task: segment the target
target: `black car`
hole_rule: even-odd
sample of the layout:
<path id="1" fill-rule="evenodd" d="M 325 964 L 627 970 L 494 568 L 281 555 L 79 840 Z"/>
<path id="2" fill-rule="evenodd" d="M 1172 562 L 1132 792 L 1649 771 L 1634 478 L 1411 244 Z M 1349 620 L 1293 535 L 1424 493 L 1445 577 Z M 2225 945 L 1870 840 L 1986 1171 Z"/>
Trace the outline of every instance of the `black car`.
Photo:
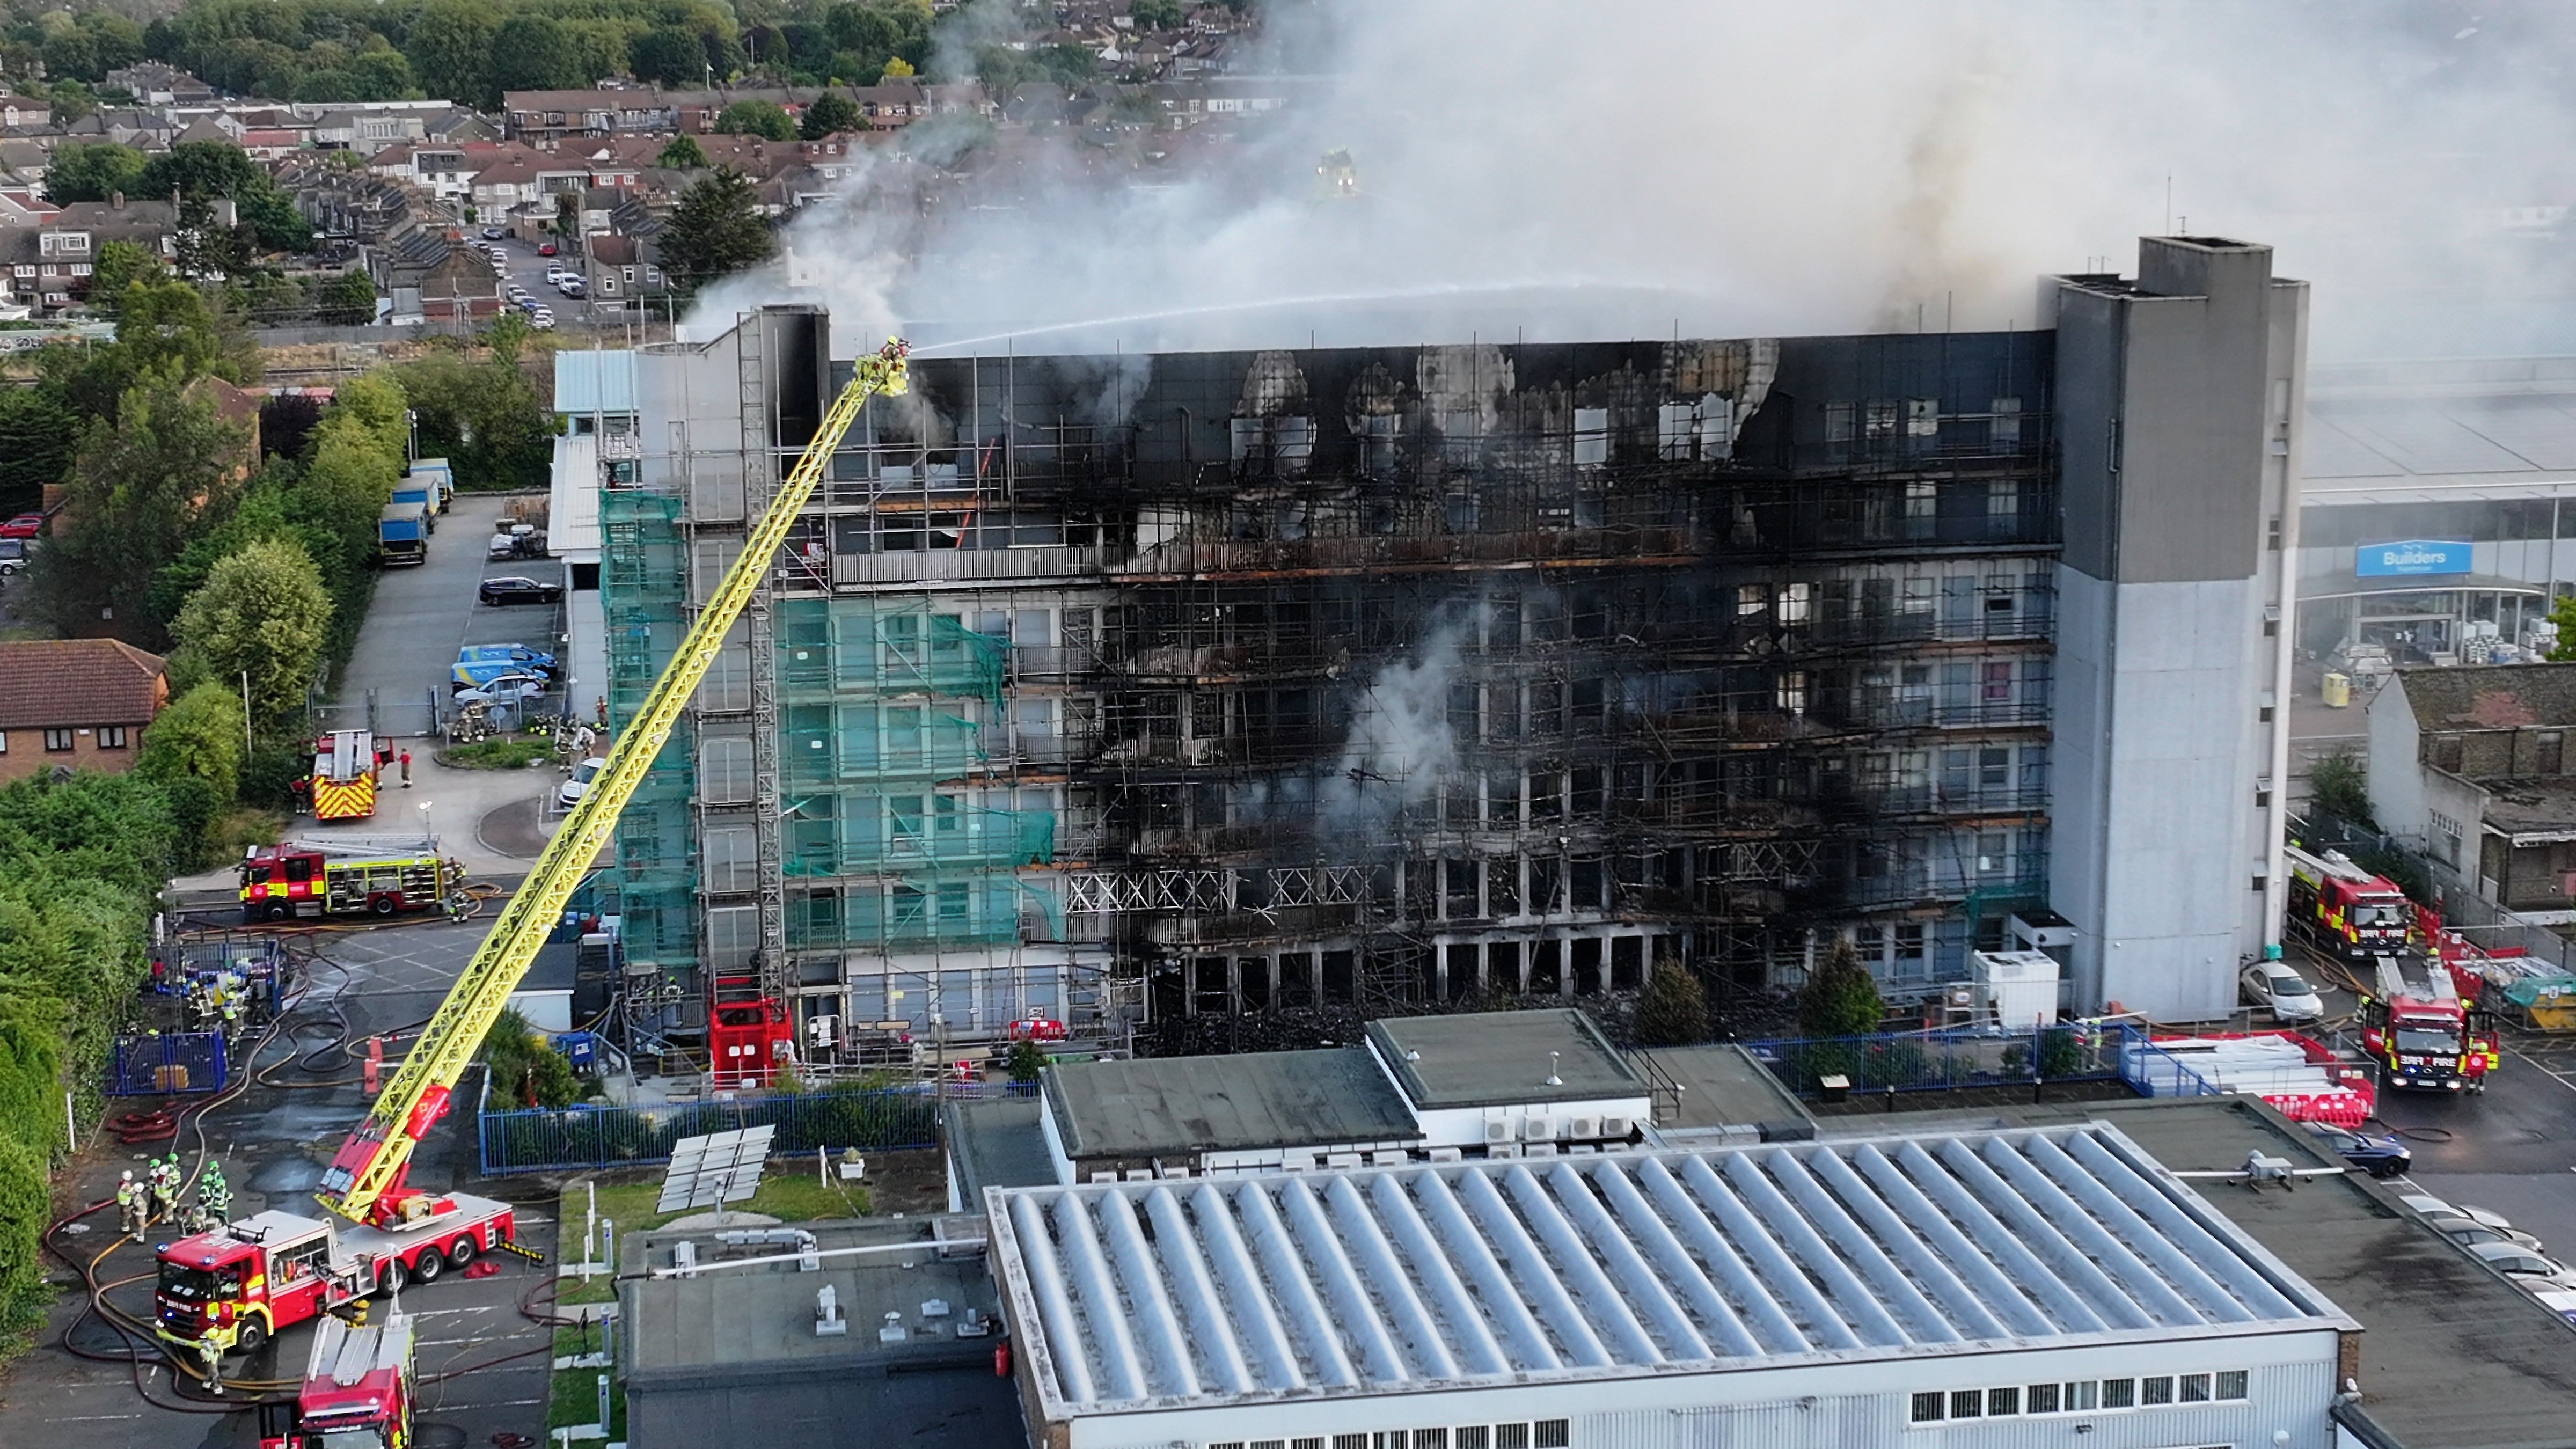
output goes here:
<path id="1" fill-rule="evenodd" d="M 2396 1177 L 2411 1168 L 2411 1153 L 2394 1135 L 2371 1136 L 2322 1123 L 2310 1122 L 2307 1129 L 2349 1163 L 2378 1178 Z"/>
<path id="2" fill-rule="evenodd" d="M 563 587 L 557 583 L 546 583 L 520 575 L 483 579 L 477 592 L 481 603 L 493 605 L 504 605 L 559 602 L 563 595 Z"/>

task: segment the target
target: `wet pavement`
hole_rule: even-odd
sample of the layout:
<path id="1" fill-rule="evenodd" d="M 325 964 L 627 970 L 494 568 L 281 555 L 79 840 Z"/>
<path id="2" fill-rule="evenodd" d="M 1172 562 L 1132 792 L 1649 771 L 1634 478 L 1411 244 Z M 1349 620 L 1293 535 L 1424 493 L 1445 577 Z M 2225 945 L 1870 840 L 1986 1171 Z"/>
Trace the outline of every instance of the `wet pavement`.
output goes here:
<path id="1" fill-rule="evenodd" d="M 255 1061 L 255 1071 L 279 1085 L 258 1085 L 205 1116 L 201 1144 L 233 1185 L 235 1218 L 268 1208 L 320 1215 L 308 1196 L 328 1155 L 367 1110 L 355 1062 L 337 1050 L 345 1013 L 348 1039 L 420 1022 L 433 1011 L 490 922 L 488 917 L 459 926 L 441 921 L 293 935 L 319 955 L 307 966 L 308 992 Z M 33 1348 L 0 1374 L 0 1444 L 95 1449 L 255 1445 L 254 1414 L 182 1403 L 165 1368 L 127 1363 L 116 1333 L 81 1311 L 86 1297 L 77 1275 L 58 1260 L 47 1264 L 65 1290 Z M 416 1443 L 423 1449 L 489 1444 L 497 1433 L 543 1434 L 550 1336 L 518 1309 L 523 1295 L 539 1287 L 552 1269 L 503 1253 L 491 1278 L 451 1276 L 404 1294 L 403 1308 L 416 1316 L 421 1395 Z M 470 1074 L 459 1091 L 460 1106 L 415 1156 L 412 1183 L 435 1190 L 460 1188 L 520 1204 L 519 1238 L 543 1249 L 553 1246 L 553 1185 L 530 1179 L 477 1180 L 470 1107 L 480 1083 Z M 122 1146 L 103 1136 L 85 1147 L 63 1179 L 56 1210 L 111 1196 L 118 1174 L 165 1145 Z M 253 1354 L 232 1358 L 226 1373 L 239 1381 L 300 1377 L 313 1329 L 299 1324 Z M 109 1295 L 129 1311 L 149 1313 L 149 1250 L 127 1243 L 111 1251 L 98 1273 L 102 1282 L 146 1274 Z M 80 1262 L 100 1253 L 114 1229 L 113 1208 L 84 1219 L 89 1232 L 54 1236 Z M 183 1164 L 193 1164 L 201 1147 L 194 1118 L 178 1143 Z M 112 1362 L 85 1361 L 64 1347 L 67 1330 L 74 1348 L 115 1356 Z M 112 1103 L 110 1115 L 157 1105 L 146 1098 Z"/>

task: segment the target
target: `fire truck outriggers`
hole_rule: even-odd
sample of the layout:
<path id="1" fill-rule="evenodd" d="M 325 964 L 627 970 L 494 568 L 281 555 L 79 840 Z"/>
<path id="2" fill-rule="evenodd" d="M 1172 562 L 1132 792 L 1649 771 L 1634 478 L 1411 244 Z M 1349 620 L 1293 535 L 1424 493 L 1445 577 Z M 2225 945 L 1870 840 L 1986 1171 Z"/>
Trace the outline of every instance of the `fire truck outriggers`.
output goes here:
<path id="1" fill-rule="evenodd" d="M 2484 1091 L 2488 1075 L 2500 1064 L 2500 1041 L 2493 1015 L 2463 1000 L 2449 968 L 2431 957 L 2410 948 L 2378 956 L 2373 993 L 2361 997 L 2362 1040 L 2365 1052 L 2379 1065 L 2387 1086 Z"/>
<path id="2" fill-rule="evenodd" d="M 443 1195 L 414 1194 L 402 1200 L 410 1219 L 343 1228 L 326 1219 L 272 1210 L 159 1246 L 154 1325 L 159 1336 L 186 1352 L 209 1336 L 226 1350 L 248 1351 L 286 1327 L 409 1283 L 427 1283 L 514 1239 L 514 1210 L 506 1204 L 457 1192 Z"/>

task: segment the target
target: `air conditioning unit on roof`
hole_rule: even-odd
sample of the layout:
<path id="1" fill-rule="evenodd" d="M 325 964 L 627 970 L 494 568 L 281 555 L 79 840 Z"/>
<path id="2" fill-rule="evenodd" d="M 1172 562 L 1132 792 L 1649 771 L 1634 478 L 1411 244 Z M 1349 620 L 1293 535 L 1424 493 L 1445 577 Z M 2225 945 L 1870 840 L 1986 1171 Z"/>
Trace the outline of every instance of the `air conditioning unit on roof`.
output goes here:
<path id="1" fill-rule="evenodd" d="M 1484 1122 L 1484 1139 L 1488 1144 L 1515 1141 L 1517 1136 L 1516 1125 L 1511 1119 L 1503 1117 L 1489 1117 Z"/>
<path id="2" fill-rule="evenodd" d="M 1571 1139 L 1581 1141 L 1595 1140 L 1602 1135 L 1602 1123 L 1600 1117 L 1588 1115 L 1577 1115 L 1567 1118 L 1565 1136 Z"/>
<path id="3" fill-rule="evenodd" d="M 1556 1119 L 1548 1116 L 1532 1115 L 1522 1119 L 1522 1139 L 1527 1142 L 1552 1141 L 1556 1135 Z"/>

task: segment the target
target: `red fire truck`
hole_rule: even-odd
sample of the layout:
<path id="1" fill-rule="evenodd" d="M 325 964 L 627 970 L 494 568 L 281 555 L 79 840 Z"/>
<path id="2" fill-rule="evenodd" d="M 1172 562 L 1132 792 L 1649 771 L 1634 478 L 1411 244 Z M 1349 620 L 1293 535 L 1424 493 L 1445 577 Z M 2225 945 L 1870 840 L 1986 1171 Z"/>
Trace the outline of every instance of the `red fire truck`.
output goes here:
<path id="1" fill-rule="evenodd" d="M 2363 1048 L 2381 1068 L 2388 1086 L 2484 1091 L 2488 1075 L 2500 1065 L 2500 1042 L 2493 1015 L 2463 1002 L 2448 968 L 2418 951 L 2404 950 L 2379 957 L 2373 994 L 2361 999 Z"/>
<path id="2" fill-rule="evenodd" d="M 376 1226 L 337 1227 L 332 1221 L 272 1210 L 157 1247 L 156 1330 L 163 1339 L 190 1350 L 208 1332 L 225 1348 L 249 1350 L 283 1328 L 407 1283 L 428 1283 L 513 1239 L 514 1210 L 506 1204 L 460 1193 L 437 1196 L 417 1194 L 406 1200 L 417 1212 L 407 1221 Z"/>
<path id="3" fill-rule="evenodd" d="M 2314 854 L 2294 844 L 2284 847 L 2290 877 L 2286 924 L 2291 932 L 2348 961 L 2365 964 L 2373 957 L 2403 949 L 2408 941 L 2409 901 L 2397 885 L 2360 867 L 2341 852 L 2329 850 Z"/>
<path id="4" fill-rule="evenodd" d="M 379 1324 L 357 1327 L 327 1317 L 316 1331 L 298 1398 L 293 1403 L 277 1402 L 261 1405 L 260 1449 L 407 1449 L 412 1442 L 413 1328 L 410 1316 L 393 1312 Z"/>
<path id="5" fill-rule="evenodd" d="M 239 897 L 246 922 L 357 913 L 389 914 L 437 908 L 463 880 L 462 866 L 437 854 L 426 843 L 384 851 L 351 851 L 291 840 L 279 846 L 249 848 L 241 863 Z"/>

